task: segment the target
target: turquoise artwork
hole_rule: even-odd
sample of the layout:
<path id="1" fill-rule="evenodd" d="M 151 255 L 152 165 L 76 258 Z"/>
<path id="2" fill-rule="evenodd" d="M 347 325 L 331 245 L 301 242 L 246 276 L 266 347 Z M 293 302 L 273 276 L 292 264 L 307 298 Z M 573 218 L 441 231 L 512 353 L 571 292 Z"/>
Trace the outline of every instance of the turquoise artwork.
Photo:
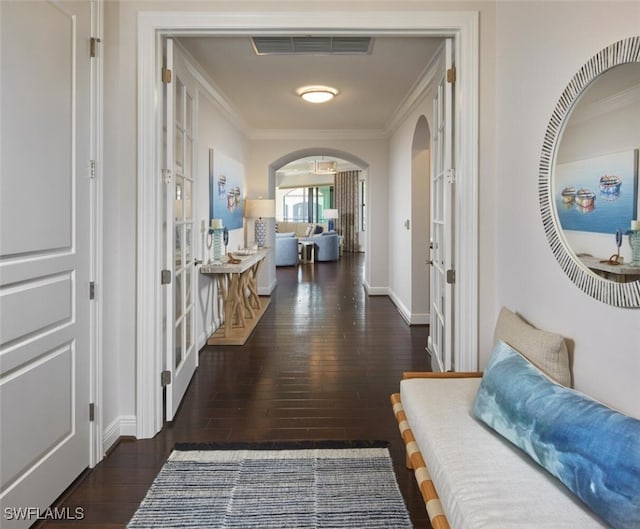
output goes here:
<path id="1" fill-rule="evenodd" d="M 471 410 L 476 417 L 524 451 L 534 460 L 557 478 L 596 514 L 615 529 L 638 529 L 640 525 L 640 421 L 609 408 L 576 391 L 555 383 L 504 342 L 498 342 L 493 352 Z"/>

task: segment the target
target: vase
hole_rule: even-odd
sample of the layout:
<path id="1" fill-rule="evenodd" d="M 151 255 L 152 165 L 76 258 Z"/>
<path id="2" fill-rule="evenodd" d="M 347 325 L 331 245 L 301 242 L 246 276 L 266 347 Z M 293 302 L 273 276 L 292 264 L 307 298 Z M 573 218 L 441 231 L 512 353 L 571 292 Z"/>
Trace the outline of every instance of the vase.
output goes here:
<path id="1" fill-rule="evenodd" d="M 222 241 L 224 229 L 220 228 L 221 229 L 213 229 L 213 242 L 212 246 L 213 252 L 213 259 L 212 259 L 214 263 L 221 263 L 222 253 Z"/>
<path id="2" fill-rule="evenodd" d="M 257 218 L 255 221 L 255 241 L 258 247 L 262 249 L 265 245 L 267 232 L 266 224 L 262 218 Z"/>

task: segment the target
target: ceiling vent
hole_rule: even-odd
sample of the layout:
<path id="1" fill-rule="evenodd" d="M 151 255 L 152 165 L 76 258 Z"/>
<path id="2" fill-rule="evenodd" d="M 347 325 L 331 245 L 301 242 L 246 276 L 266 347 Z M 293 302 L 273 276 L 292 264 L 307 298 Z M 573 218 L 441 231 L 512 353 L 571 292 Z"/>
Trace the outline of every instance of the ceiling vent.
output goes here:
<path id="1" fill-rule="evenodd" d="M 258 55 L 289 54 L 311 54 L 315 55 L 322 54 L 369 54 L 374 40 L 370 37 L 362 37 L 358 36 L 350 37 L 314 36 L 296 36 L 292 37 L 284 36 L 266 36 L 264 37 L 252 37 L 253 47 Z"/>

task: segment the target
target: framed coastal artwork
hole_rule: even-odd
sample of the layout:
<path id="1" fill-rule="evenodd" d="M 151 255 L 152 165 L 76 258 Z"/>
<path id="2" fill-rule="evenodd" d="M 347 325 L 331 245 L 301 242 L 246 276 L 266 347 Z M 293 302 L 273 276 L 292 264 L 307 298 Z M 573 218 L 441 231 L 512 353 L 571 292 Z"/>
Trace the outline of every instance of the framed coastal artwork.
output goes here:
<path id="1" fill-rule="evenodd" d="M 558 164 L 555 169 L 554 178 L 555 182 L 554 190 L 559 222 L 562 229 L 579 231 L 603 233 L 615 233 L 619 229 L 624 232 L 629 229 L 630 221 L 638 216 L 638 149 L 609 154 L 587 159 Z"/>
<path id="2" fill-rule="evenodd" d="M 243 215 L 244 203 L 242 187 L 244 170 L 242 164 L 221 153 L 217 153 L 214 158 L 214 149 L 209 149 L 209 173 L 210 219 L 222 219 L 223 226 L 230 230 L 243 228 Z"/>

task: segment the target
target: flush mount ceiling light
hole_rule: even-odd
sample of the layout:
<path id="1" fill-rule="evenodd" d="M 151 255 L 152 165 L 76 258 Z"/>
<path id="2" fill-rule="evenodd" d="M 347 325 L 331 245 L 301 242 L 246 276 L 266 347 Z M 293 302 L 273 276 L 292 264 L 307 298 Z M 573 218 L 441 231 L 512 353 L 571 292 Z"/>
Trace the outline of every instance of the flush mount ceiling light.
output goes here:
<path id="1" fill-rule="evenodd" d="M 326 86 L 306 86 L 298 89 L 297 91 L 298 95 L 306 101 L 317 104 L 327 102 L 337 95 L 338 91 L 334 88 Z"/>

